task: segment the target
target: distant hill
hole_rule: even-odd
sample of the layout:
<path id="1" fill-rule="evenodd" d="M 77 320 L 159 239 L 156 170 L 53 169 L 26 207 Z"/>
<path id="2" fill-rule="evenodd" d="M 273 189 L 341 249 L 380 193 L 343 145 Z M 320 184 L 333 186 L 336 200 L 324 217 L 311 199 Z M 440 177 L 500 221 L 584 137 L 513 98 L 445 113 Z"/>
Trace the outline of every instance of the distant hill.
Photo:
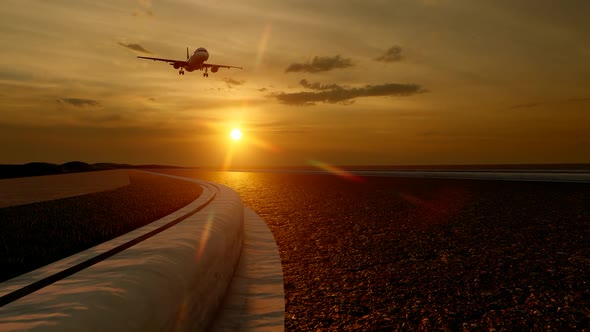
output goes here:
<path id="1" fill-rule="evenodd" d="M 118 169 L 158 169 L 173 168 L 180 169 L 185 167 L 162 165 L 139 165 L 108 163 L 100 163 L 90 164 L 79 161 L 71 161 L 60 165 L 41 162 L 33 162 L 21 165 L 7 164 L 0 164 L 0 179 L 37 176 L 62 174 L 95 171 Z"/>

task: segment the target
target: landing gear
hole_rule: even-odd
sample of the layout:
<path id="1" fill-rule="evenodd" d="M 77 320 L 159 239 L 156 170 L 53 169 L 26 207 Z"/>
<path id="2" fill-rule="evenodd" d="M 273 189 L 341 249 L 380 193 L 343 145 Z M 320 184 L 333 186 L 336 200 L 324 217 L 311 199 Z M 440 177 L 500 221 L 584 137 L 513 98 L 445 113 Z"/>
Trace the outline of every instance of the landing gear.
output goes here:
<path id="1" fill-rule="evenodd" d="M 203 75 L 204 77 L 208 77 L 209 76 L 208 73 L 208 67 L 205 67 L 205 73 Z"/>
<path id="2" fill-rule="evenodd" d="M 179 75 L 184 75 L 184 70 L 181 68 L 179 71 Z"/>

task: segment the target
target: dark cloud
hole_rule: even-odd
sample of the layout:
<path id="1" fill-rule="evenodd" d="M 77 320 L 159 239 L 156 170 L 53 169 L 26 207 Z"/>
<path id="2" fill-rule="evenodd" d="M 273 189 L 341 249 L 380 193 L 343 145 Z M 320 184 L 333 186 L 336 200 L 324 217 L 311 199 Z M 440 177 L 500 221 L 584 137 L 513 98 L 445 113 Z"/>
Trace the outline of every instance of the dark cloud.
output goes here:
<path id="1" fill-rule="evenodd" d="M 304 72 L 315 73 L 319 72 L 328 71 L 335 69 L 345 68 L 353 66 L 353 65 L 350 59 L 343 58 L 339 55 L 332 57 L 314 57 L 311 63 L 302 63 L 304 64 L 297 63 L 291 64 L 284 72 Z"/>
<path id="2" fill-rule="evenodd" d="M 58 102 L 78 107 L 96 107 L 101 105 L 99 101 L 91 99 L 73 98 L 61 98 L 56 100 L 58 101 Z"/>
<path id="3" fill-rule="evenodd" d="M 118 42 L 119 45 L 132 50 L 147 54 L 151 54 L 153 53 L 146 49 L 142 46 L 138 44 L 132 43 L 126 43 Z"/>
<path id="4" fill-rule="evenodd" d="M 246 82 L 244 81 L 238 81 L 234 79 L 230 78 L 223 78 L 223 81 L 229 86 L 227 87 L 243 85 Z"/>
<path id="5" fill-rule="evenodd" d="M 402 52 L 402 48 L 399 46 L 395 45 L 389 49 L 382 55 L 378 57 L 375 59 L 376 61 L 387 62 L 397 62 L 402 60 L 403 59 Z"/>
<path id="6" fill-rule="evenodd" d="M 379 85 L 370 85 L 360 88 L 352 88 L 342 87 L 335 84 L 323 86 L 316 83 L 311 84 L 305 81 L 305 84 L 320 92 L 277 93 L 270 95 L 283 103 L 291 105 L 313 105 L 317 102 L 330 103 L 340 103 L 349 104 L 353 103 L 355 98 L 362 97 L 393 96 L 407 96 L 425 92 L 419 85 L 413 84 L 406 84 L 390 83 Z"/>
<path id="7" fill-rule="evenodd" d="M 323 85 L 317 82 L 315 83 L 310 83 L 305 79 L 301 79 L 300 83 L 303 87 L 314 90 L 335 90 L 342 89 L 344 88 L 336 84 Z"/>
<path id="8" fill-rule="evenodd" d="M 268 89 L 263 87 L 263 88 L 258 89 L 259 92 L 264 92 L 268 90 Z"/>

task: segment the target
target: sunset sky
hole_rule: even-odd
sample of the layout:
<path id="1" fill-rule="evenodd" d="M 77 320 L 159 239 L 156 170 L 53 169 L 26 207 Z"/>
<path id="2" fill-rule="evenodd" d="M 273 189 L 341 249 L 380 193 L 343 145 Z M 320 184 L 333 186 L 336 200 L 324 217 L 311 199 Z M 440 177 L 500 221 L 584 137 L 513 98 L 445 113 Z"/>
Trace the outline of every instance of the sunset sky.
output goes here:
<path id="1" fill-rule="evenodd" d="M 58 163 L 74 160 L 90 162 L 152 163 L 191 166 L 218 166 L 228 162 L 235 166 L 307 165 L 316 161 L 337 165 L 409 164 L 572 163 L 590 161 L 590 0 L 507 0 L 355 0 L 223 1 L 171 0 L 165 1 L 3 0 L 0 17 L 0 163 L 12 164 L 39 161 Z M 136 59 L 138 55 L 184 60 L 187 48 L 206 47 L 210 54 L 209 63 L 241 66 L 245 69 L 222 69 L 206 78 L 199 71 L 182 75 L 165 63 Z M 233 143 L 228 133 L 235 127 L 242 129 L 243 139 Z"/>

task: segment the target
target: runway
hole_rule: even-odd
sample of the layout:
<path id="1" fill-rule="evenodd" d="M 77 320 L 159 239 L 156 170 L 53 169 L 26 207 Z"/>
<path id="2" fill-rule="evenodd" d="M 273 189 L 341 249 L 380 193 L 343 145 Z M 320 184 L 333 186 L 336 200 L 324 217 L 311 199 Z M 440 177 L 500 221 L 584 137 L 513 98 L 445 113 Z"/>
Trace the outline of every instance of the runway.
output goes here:
<path id="1" fill-rule="evenodd" d="M 257 213 L 268 225 L 277 243 L 284 271 L 286 309 L 285 330 L 394 330 L 479 329 L 536 330 L 548 326 L 560 330 L 577 329 L 590 324 L 584 312 L 590 294 L 585 284 L 588 277 L 590 253 L 590 186 L 585 183 L 502 181 L 385 177 L 369 176 L 358 182 L 326 173 L 244 172 L 210 172 L 195 170 L 177 170 L 170 173 L 224 183 L 239 192 L 245 204 Z"/>

